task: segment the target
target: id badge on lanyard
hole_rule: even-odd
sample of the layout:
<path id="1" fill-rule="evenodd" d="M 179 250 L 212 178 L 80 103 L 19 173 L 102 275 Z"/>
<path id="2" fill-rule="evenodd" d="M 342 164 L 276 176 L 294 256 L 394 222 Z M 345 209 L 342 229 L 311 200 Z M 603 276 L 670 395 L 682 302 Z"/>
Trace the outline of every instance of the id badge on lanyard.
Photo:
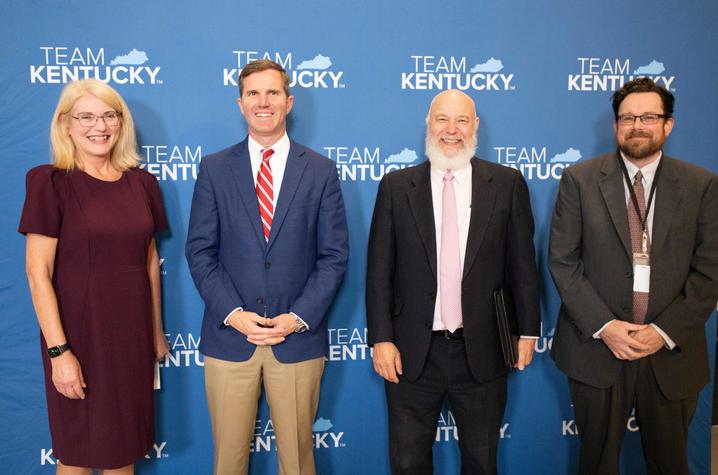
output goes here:
<path id="1" fill-rule="evenodd" d="M 641 240 L 641 252 L 633 252 L 633 271 L 634 276 L 633 283 L 633 291 L 648 293 L 650 285 L 650 258 L 647 249 L 648 236 L 646 230 L 643 230 Z"/>
<path id="2" fill-rule="evenodd" d="M 644 213 L 641 213 L 637 203 L 637 199 L 626 167 L 621 157 L 617 154 L 617 159 L 631 197 L 631 201 L 634 207 L 642 228 L 641 241 L 641 252 L 633 252 L 633 291 L 648 293 L 650 285 L 650 259 L 648 249 L 648 238 L 647 221 L 663 162 L 662 160 L 658 163 L 653 180 L 647 202 L 647 207 Z"/>

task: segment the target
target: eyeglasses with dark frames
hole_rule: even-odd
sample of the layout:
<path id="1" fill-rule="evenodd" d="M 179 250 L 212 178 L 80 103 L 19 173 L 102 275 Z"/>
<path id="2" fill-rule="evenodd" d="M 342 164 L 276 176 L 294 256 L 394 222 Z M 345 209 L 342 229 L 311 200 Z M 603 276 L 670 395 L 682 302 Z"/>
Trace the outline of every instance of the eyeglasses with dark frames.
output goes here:
<path id="1" fill-rule="evenodd" d="M 617 116 L 616 121 L 619 125 L 624 126 L 633 126 L 637 118 L 644 125 L 653 125 L 657 123 L 660 119 L 664 119 L 668 117 L 667 115 L 663 114 L 650 113 L 646 113 L 641 115 L 625 114 Z"/>

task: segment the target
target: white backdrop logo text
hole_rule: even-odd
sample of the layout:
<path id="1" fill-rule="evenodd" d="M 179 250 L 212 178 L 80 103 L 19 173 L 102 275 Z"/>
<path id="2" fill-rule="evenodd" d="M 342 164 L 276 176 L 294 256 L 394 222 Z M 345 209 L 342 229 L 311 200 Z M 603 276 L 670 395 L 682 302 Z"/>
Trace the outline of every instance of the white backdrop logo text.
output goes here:
<path id="1" fill-rule="evenodd" d="M 492 57 L 484 61 L 472 63 L 464 56 L 447 56 L 411 55 L 409 59 L 411 66 L 409 72 L 402 72 L 401 79 L 401 89 L 406 90 L 441 90 L 452 89 L 480 91 L 507 91 L 516 89 L 513 84 L 514 74 L 505 72 L 503 61 Z"/>
<path id="2" fill-rule="evenodd" d="M 232 50 L 233 66 L 223 68 L 223 85 L 238 87 L 238 80 L 242 69 L 250 62 L 261 59 L 269 59 L 281 65 L 288 72 L 290 83 L 290 88 L 297 87 L 305 88 L 334 89 L 344 88 L 343 78 L 344 72 L 335 70 L 332 58 L 319 53 L 310 58 L 304 58 L 295 64 L 295 59 L 292 52 L 283 52 Z"/>
<path id="3" fill-rule="evenodd" d="M 395 170 L 403 169 L 414 164 L 419 158 L 418 154 L 413 149 L 405 148 L 398 152 L 390 154 L 386 157 L 382 155 L 381 147 L 375 146 L 361 146 L 341 145 L 339 146 L 324 146 L 323 150 L 325 155 L 336 162 L 337 171 L 341 181 L 357 182 L 370 181 L 380 181 L 385 174 Z"/>
<path id="4" fill-rule="evenodd" d="M 159 77 L 160 67 L 149 64 L 148 54 L 144 51 L 133 49 L 126 53 L 110 54 L 103 48 L 56 46 L 41 46 L 39 50 L 40 61 L 29 66 L 29 76 L 31 84 L 64 84 L 71 81 L 92 78 L 108 83 L 122 85 L 126 84 L 153 85 L 164 83 Z"/>
<path id="5" fill-rule="evenodd" d="M 645 64 L 632 66 L 630 59 L 598 57 L 577 57 L 577 72 L 568 75 L 568 91 L 609 91 L 613 92 L 620 88 L 627 82 L 639 77 L 649 77 L 657 84 L 671 90 L 676 90 L 671 87 L 676 77 L 666 73 L 665 64 L 655 59 Z"/>
<path id="6" fill-rule="evenodd" d="M 563 169 L 578 161 L 582 156 L 580 151 L 571 147 L 560 153 L 550 154 L 546 146 L 505 145 L 493 147 L 496 162 L 502 165 L 519 170 L 526 180 L 556 180 L 560 179 Z"/>

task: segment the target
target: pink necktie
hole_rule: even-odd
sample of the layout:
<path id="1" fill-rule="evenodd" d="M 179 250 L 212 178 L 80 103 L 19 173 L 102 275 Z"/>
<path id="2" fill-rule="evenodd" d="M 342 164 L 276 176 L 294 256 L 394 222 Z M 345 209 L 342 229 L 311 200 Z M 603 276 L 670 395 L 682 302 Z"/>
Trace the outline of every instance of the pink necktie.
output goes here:
<path id="1" fill-rule="evenodd" d="M 269 163 L 269 159 L 275 152 L 271 149 L 262 150 L 262 160 L 257 177 L 256 191 L 258 199 L 259 210 L 262 223 L 263 233 L 266 241 L 268 241 L 271 229 L 273 216 L 273 183 L 271 167 Z"/>
<path id="2" fill-rule="evenodd" d="M 440 279 L 441 319 L 449 331 L 454 332 L 460 325 L 462 321 L 461 304 L 461 268 L 459 248 L 458 221 L 455 193 L 453 183 L 454 177 L 448 170 L 443 179 L 441 244 L 440 255 Z"/>
<path id="3" fill-rule="evenodd" d="M 640 222 L 646 211 L 645 194 L 645 190 L 642 181 L 642 174 L 640 170 L 635 175 L 633 187 L 641 215 L 641 218 L 637 214 L 631 198 L 628 203 L 628 210 L 629 224 L 633 253 L 638 253 L 642 252 L 642 230 Z M 646 316 L 649 298 L 649 294 L 645 292 L 637 292 L 633 291 L 633 317 L 634 323 L 643 324 Z M 647 253 L 650 253 L 650 241 L 648 241 Z"/>

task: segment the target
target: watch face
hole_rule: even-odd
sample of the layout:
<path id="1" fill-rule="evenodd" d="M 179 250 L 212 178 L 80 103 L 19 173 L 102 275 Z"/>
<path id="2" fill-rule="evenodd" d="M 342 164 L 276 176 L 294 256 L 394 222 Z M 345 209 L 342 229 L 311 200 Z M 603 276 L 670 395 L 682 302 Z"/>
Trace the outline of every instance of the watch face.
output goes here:
<path id="1" fill-rule="evenodd" d="M 50 358 L 54 358 L 61 355 L 64 352 L 69 349 L 69 345 L 66 343 L 61 345 L 53 347 L 47 348 L 47 352 Z"/>

